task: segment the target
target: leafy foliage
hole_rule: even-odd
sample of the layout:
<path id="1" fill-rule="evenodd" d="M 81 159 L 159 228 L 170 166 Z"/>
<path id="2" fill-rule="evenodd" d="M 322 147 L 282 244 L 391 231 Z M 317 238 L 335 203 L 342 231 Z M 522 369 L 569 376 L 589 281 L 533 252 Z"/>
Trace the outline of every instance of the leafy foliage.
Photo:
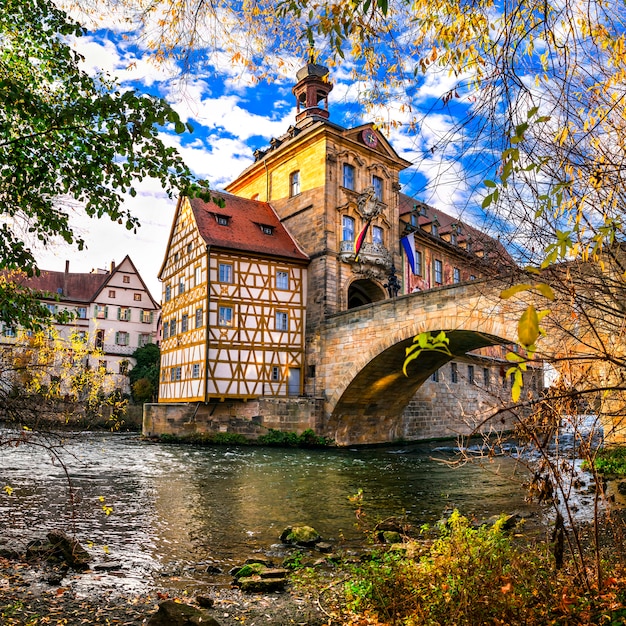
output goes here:
<path id="1" fill-rule="evenodd" d="M 261 436 L 256 440 L 259 444 L 263 445 L 283 447 L 304 447 L 308 448 L 317 447 L 325 447 L 331 445 L 333 442 L 327 438 L 316 435 L 313 430 L 309 429 L 305 430 L 299 435 L 293 432 L 281 431 L 273 429 L 269 429 L 267 434 Z"/>
<path id="2" fill-rule="evenodd" d="M 148 344 L 139 348 L 133 353 L 132 357 L 136 360 L 136 364 L 130 372 L 129 376 L 135 402 L 145 402 L 154 400 L 158 393 L 158 389 L 160 377 L 160 348 L 155 344 Z"/>
<path id="3" fill-rule="evenodd" d="M 368 559 L 357 565 L 344 565 L 348 578 L 344 584 L 343 598 L 338 600 L 334 615 L 343 619 L 342 623 L 358 623 L 358 616 L 369 616 L 369 623 L 411 626 L 437 624 L 534 624 L 595 623 L 610 616 L 617 620 L 622 616 L 620 602 L 626 592 L 626 584 L 619 563 L 614 562 L 610 589 L 601 594 L 594 591 L 577 593 L 576 570 L 566 570 L 555 576 L 553 561 L 540 544 L 535 545 L 526 539 L 519 542 L 504 530 L 504 516 L 492 525 L 474 526 L 455 510 L 448 519 L 442 520 L 434 529 L 422 528 L 423 537 L 386 550 L 378 548 Z"/>
<path id="4" fill-rule="evenodd" d="M 598 451 L 593 460 L 593 467 L 598 473 L 604 476 L 626 476 L 626 447 L 622 446 L 612 446 Z M 589 462 L 586 466 L 589 467 Z"/>
<path id="5" fill-rule="evenodd" d="M 180 133 L 192 130 L 164 100 L 120 88 L 111 78 L 104 75 L 90 76 L 80 67 L 81 58 L 71 46 L 72 39 L 84 34 L 84 29 L 72 21 L 50 0 L 7 0 L 0 15 L 0 181 L 0 193 L 3 203 L 0 231 L 0 269 L 22 271 L 31 276 L 38 271 L 36 260 L 27 241 L 34 239 L 47 246 L 58 237 L 82 250 L 85 241 L 72 229 L 71 214 L 79 209 L 94 218 L 106 217 L 135 232 L 140 223 L 123 204 L 124 195 L 136 195 L 136 184 L 147 177 L 156 178 L 171 195 L 175 191 L 203 193 L 207 187 L 192 181 L 192 176 L 175 149 L 166 145 L 159 137 L 159 129 L 167 126 Z M 30 326 L 33 317 L 41 319 L 42 310 L 13 282 L 3 280 L 0 284 L 0 320 L 12 325 Z"/>
<path id="6" fill-rule="evenodd" d="M 4 350 L 0 364 L 0 373 L 4 383 L 0 388 L 0 412 L 9 423 L 35 428 L 48 428 L 64 425 L 65 421 L 73 420 L 83 423 L 92 419 L 101 420 L 103 416 L 110 421 L 113 428 L 117 428 L 127 402 L 118 392 L 113 379 L 107 372 L 102 360 L 102 352 L 90 346 L 88 338 L 73 332 L 65 338 L 53 330 L 35 333 L 19 332 L 10 350 Z"/>
<path id="7" fill-rule="evenodd" d="M 412 345 L 406 348 L 406 352 L 403 367 L 403 372 L 407 377 L 407 368 L 410 363 L 419 357 L 422 352 L 427 351 L 438 352 L 446 355 L 452 358 L 452 355 L 449 349 L 449 339 L 446 335 L 445 331 L 441 331 L 435 337 L 429 332 L 424 332 L 419 334 L 414 337 Z"/>

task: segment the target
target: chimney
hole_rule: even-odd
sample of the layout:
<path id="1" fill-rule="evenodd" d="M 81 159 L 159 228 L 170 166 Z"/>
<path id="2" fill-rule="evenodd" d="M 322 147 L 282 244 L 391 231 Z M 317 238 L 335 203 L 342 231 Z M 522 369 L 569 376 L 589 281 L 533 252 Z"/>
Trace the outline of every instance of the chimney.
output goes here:
<path id="1" fill-rule="evenodd" d="M 63 295 L 67 295 L 68 274 L 69 274 L 70 261 L 66 259 L 65 264 L 65 270 L 63 280 Z"/>
<path id="2" fill-rule="evenodd" d="M 114 260 L 112 260 L 111 263 L 110 267 L 110 271 L 112 274 L 115 269 L 116 265 Z"/>

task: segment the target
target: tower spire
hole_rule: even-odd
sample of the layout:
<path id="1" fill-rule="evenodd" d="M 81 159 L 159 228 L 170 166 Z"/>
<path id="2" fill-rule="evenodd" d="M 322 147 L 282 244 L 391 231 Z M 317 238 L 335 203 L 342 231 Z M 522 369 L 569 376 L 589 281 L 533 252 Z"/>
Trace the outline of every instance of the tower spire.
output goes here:
<path id="1" fill-rule="evenodd" d="M 314 62 L 314 51 L 311 49 L 309 57 L 309 62 L 296 73 L 297 82 L 292 91 L 296 97 L 297 105 L 296 123 L 306 118 L 315 116 L 325 119 L 329 119 L 328 102 L 328 95 L 334 86 L 328 80 L 329 69 Z M 319 104 L 323 102 L 323 109 Z"/>

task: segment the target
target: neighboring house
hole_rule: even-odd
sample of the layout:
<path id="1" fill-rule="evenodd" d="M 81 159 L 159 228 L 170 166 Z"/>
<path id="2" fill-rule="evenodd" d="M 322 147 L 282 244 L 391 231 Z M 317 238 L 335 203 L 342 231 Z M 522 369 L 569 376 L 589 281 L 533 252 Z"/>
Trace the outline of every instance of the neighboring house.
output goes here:
<path id="1" fill-rule="evenodd" d="M 130 258 L 126 256 L 119 265 L 111 264 L 110 270 L 96 270 L 89 273 L 70 272 L 70 264 L 67 260 L 64 272 L 42 270 L 38 277 L 18 279 L 20 283 L 34 290 L 50 294 L 41 300 L 51 311 L 70 310 L 76 316 L 69 324 L 54 324 L 61 338 L 67 338 L 75 332 L 89 340 L 93 346 L 101 350 L 103 355 L 99 358 L 115 381 L 115 385 L 125 393 L 129 392 L 128 371 L 134 364 L 131 355 L 136 349 L 149 343 L 157 343 L 157 332 L 159 320 L 160 306 L 153 298 Z M 16 342 L 17 328 L 3 326 L 0 338 L 0 342 L 6 345 Z"/>
<path id="2" fill-rule="evenodd" d="M 303 378 L 305 310 L 308 259 L 284 228 L 270 205 L 222 193 L 213 193 L 223 201 L 223 207 L 197 199 L 182 198 L 178 203 L 163 265 L 159 274 L 163 287 L 160 402 L 209 402 L 234 398 L 246 400 L 266 396 L 301 395 Z"/>

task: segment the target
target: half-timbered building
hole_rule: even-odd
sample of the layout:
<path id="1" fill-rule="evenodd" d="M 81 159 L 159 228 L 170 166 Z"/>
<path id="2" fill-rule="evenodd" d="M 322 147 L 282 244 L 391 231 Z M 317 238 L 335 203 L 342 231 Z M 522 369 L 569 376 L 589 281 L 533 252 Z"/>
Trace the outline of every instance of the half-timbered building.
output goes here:
<path id="1" fill-rule="evenodd" d="M 144 416 L 145 433 L 181 432 L 177 424 L 196 432 L 229 431 L 252 433 L 243 423 L 246 419 L 260 426 L 255 434 L 276 426 L 300 432 L 310 426 L 323 432 L 323 402 L 333 391 L 315 373 L 331 348 L 324 343 L 324 324 L 336 314 L 385 299 L 495 275 L 512 262 L 500 244 L 477 229 L 401 193 L 400 173 L 409 166 L 374 123 L 347 129 L 329 120 L 328 97 L 333 88 L 326 68 L 310 62 L 298 72 L 293 92 L 297 106 L 295 123 L 265 149 L 255 151 L 255 161 L 225 188 L 228 193 L 214 193 L 223 205 L 182 198 L 178 204 L 160 277 L 163 284 L 163 337 L 159 402 L 171 406 L 151 407 Z M 478 389 L 478 371 L 485 382 L 499 377 L 501 351 L 494 350 L 457 359 L 433 374 L 426 393 L 452 396 L 477 412 L 491 391 Z M 416 396 L 417 410 L 408 407 L 403 430 L 416 438 L 425 431 L 412 412 L 437 425 L 453 418 L 443 402 L 425 404 Z M 405 251 L 409 239 L 416 254 L 410 262 Z M 281 397 L 291 400 L 288 407 L 277 402 Z"/>
<path id="2" fill-rule="evenodd" d="M 159 276 L 163 284 L 163 318 L 160 402 L 209 402 L 229 399 L 247 400 L 265 396 L 298 396 L 302 393 L 308 259 L 286 230 L 268 203 L 216 192 L 212 196 L 221 203 L 184 198 L 178 202 L 165 257 Z"/>

